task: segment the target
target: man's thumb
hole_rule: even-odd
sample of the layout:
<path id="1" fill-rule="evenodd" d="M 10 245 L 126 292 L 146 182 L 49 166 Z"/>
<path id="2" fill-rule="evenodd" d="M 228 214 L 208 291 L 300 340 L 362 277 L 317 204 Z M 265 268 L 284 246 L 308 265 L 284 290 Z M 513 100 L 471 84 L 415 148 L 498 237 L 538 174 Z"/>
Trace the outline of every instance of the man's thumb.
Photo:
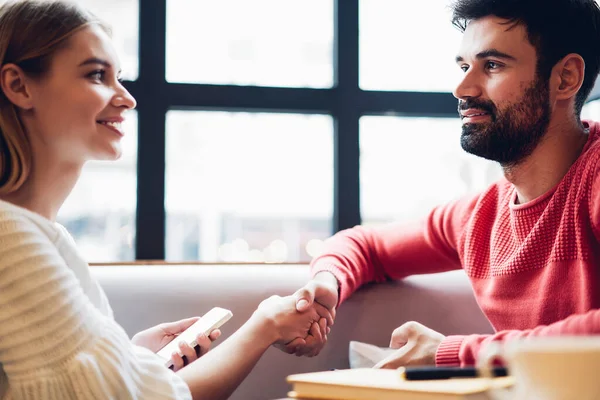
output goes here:
<path id="1" fill-rule="evenodd" d="M 372 367 L 375 369 L 396 369 L 402 366 L 401 359 L 401 355 L 398 354 L 398 352 L 394 352 L 386 357 L 382 360 L 377 363 Z"/>
<path id="2" fill-rule="evenodd" d="M 389 369 L 394 367 L 390 367 L 390 363 L 394 360 L 393 356 L 388 356 L 381 360 L 373 366 L 373 369 Z"/>

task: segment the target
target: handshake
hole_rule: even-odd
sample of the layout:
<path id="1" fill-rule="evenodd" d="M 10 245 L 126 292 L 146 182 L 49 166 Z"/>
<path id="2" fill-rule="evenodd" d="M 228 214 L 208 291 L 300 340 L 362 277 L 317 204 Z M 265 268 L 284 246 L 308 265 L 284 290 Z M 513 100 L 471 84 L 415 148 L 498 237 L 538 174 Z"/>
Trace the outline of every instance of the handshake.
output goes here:
<path id="1" fill-rule="evenodd" d="M 265 330 L 273 334 L 273 345 L 286 353 L 311 357 L 318 355 L 326 342 L 330 328 L 334 323 L 336 308 L 338 301 L 338 283 L 334 276 L 328 273 L 320 273 L 303 287 L 290 296 L 285 297 L 273 296 L 261 302 L 253 316 L 264 325 Z"/>

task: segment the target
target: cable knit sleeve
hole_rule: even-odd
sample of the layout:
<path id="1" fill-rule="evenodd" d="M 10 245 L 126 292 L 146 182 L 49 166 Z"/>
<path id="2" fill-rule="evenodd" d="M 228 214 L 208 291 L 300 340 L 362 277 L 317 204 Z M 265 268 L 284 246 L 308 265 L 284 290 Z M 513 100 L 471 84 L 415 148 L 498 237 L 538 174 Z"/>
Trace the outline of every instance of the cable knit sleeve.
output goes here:
<path id="1" fill-rule="evenodd" d="M 399 222 L 371 228 L 359 226 L 339 232 L 325 242 L 323 254 L 315 258 L 311 264 L 311 272 L 313 276 L 322 271 L 330 271 L 337 279 L 340 286 L 340 304 L 365 283 L 401 279 L 411 275 L 442 272 L 462 268 L 458 252 L 459 240 L 467 221 L 480 196 L 472 196 L 435 208 L 424 220 L 409 224 Z"/>
<path id="2" fill-rule="evenodd" d="M 0 216 L 0 362 L 5 375 L 3 379 L 8 381 L 8 388 L 1 388 L 13 399 L 190 399 L 188 386 L 175 374 L 163 366 L 161 360 L 150 351 L 133 345 L 124 330 L 113 320 L 103 315 L 87 298 L 72 270 L 68 267 L 50 238 L 34 223 L 18 213 L 2 212 Z"/>

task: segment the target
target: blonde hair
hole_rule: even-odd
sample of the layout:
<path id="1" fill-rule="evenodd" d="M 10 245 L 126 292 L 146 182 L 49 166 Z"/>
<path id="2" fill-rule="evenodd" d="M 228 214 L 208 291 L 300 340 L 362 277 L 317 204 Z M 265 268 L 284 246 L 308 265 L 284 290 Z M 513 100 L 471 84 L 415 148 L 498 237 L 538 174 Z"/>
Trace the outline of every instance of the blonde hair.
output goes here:
<path id="1" fill-rule="evenodd" d="M 29 76 L 40 78 L 48 71 L 52 55 L 64 46 L 72 35 L 93 23 L 100 25 L 108 32 L 108 28 L 92 14 L 73 3 L 62 1 L 26 0 L 15 0 L 0 6 L 0 67 L 10 63 L 17 65 Z M 19 189 L 28 178 L 32 163 L 31 148 L 24 128 L 19 115 L 18 107 L 7 98 L 4 92 L 0 89 L 0 195 L 11 193 Z"/>

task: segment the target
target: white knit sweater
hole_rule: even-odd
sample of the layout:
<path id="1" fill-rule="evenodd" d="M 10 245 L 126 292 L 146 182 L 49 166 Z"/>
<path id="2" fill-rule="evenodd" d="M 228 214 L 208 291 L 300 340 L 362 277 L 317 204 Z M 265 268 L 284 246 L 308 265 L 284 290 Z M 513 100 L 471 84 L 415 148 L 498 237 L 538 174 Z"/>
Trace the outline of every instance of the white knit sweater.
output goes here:
<path id="1" fill-rule="evenodd" d="M 132 344 L 124 330 L 115 322 L 105 294 L 90 274 L 89 266 L 78 253 L 72 239 L 63 227 L 25 209 L 0 200 L 0 399 L 188 399 L 192 397 L 187 386 L 175 373 L 165 367 L 160 359 L 151 351 Z"/>

